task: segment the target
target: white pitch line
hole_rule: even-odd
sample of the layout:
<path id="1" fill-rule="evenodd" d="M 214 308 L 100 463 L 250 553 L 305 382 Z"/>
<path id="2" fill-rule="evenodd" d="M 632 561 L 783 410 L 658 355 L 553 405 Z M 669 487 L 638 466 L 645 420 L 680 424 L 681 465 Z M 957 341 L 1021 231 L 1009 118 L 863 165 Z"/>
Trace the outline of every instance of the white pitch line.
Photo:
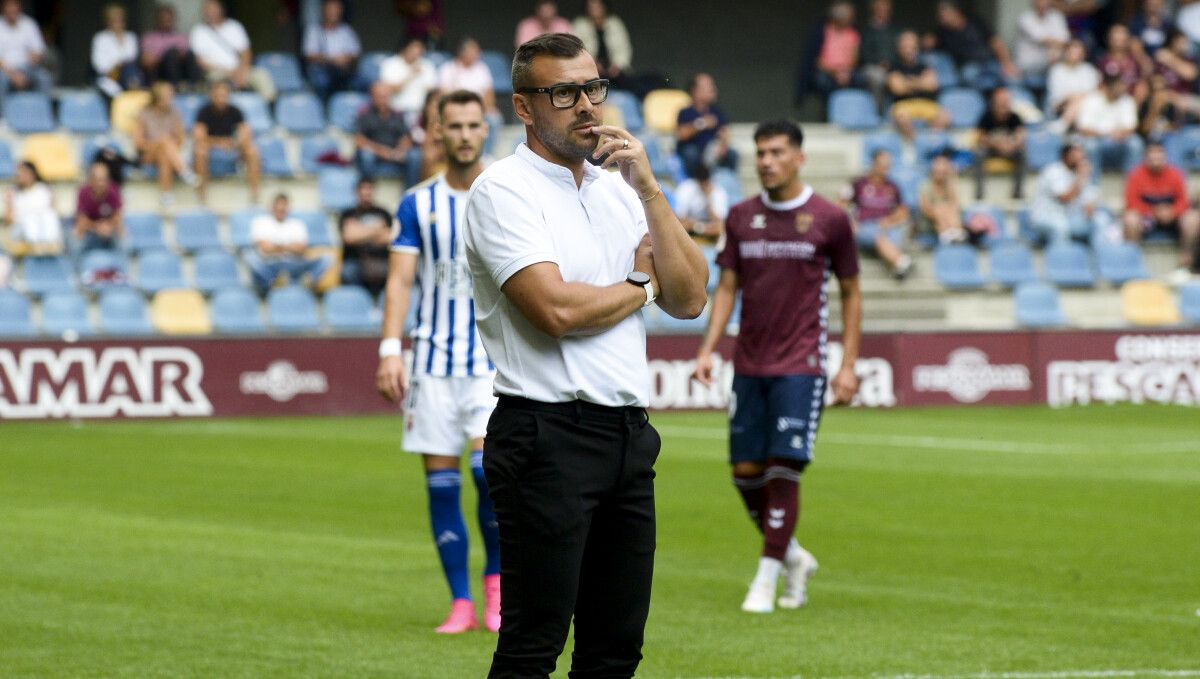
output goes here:
<path id="1" fill-rule="evenodd" d="M 949 674 L 943 675 L 925 674 L 869 675 L 870 679 L 1115 679 L 1144 677 L 1175 678 L 1200 677 L 1200 670 L 1132 669 L 1110 669 L 1106 670 L 1068 670 L 1037 672 L 986 672 L 971 674 Z M 710 677 L 692 677 L 680 679 L 756 679 L 746 676 Z M 786 677 L 774 677 L 769 679 L 811 679 L 800 675 L 791 675 Z M 853 679 L 850 677 L 842 677 L 841 679 Z"/>

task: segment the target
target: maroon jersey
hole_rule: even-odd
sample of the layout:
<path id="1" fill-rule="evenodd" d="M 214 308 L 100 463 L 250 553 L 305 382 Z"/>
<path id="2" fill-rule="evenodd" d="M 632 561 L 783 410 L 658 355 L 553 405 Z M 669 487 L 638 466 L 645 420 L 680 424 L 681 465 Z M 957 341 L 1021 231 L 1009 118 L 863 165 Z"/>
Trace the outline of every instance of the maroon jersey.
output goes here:
<path id="1" fill-rule="evenodd" d="M 857 276 L 859 269 L 852 229 L 846 212 L 806 188 L 798 198 L 783 204 L 771 203 L 763 195 L 739 203 L 730 210 L 717 264 L 738 274 L 742 300 L 741 318 L 734 359 L 735 372 L 746 376 L 774 376 L 824 373 L 828 310 L 825 286 L 830 269 L 838 279 Z"/>
<path id="2" fill-rule="evenodd" d="M 903 204 L 900 188 L 893 182 L 885 179 L 883 183 L 879 184 L 874 183 L 869 177 L 864 176 L 854 180 L 850 188 L 849 201 L 856 207 L 856 216 L 860 222 L 875 221 L 886 217 L 891 214 Z"/>

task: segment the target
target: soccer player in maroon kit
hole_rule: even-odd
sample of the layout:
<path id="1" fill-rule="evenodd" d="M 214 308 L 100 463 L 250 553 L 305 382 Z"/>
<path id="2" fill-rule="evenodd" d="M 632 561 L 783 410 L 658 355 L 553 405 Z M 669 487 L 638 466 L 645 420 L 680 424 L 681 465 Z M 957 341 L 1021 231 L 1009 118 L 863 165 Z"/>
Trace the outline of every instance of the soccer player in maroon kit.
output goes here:
<path id="1" fill-rule="evenodd" d="M 847 213 L 800 181 L 799 170 L 804 165 L 803 133 L 797 124 L 783 120 L 763 123 L 755 131 L 757 170 L 764 192 L 731 208 L 716 263 L 722 268 L 704 339 L 698 353 L 695 378 L 707 385 L 713 381 L 712 352 L 727 326 L 739 288 L 742 294 L 742 312 L 734 359 L 735 373 L 730 405 L 730 458 L 734 483 L 764 541 L 758 571 L 741 608 L 747 612 L 766 613 L 774 611 L 777 580 L 784 576 L 784 590 L 778 601 L 780 608 L 798 608 L 806 602 L 806 583 L 818 564 L 793 536 L 799 512 L 799 479 L 811 456 L 825 399 L 828 302 L 825 287 L 830 271 L 839 282 L 843 317 L 843 359 L 830 385 L 835 404 L 849 404 L 859 388 L 854 369 L 861 337 L 861 295 L 853 230 Z"/>

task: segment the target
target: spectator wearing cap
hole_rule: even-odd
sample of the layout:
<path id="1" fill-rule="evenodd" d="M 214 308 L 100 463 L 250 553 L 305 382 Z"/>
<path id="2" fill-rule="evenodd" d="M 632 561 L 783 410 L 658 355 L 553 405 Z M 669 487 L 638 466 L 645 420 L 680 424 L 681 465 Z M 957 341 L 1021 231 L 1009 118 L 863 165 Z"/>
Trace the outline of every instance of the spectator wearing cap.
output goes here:
<path id="1" fill-rule="evenodd" d="M 191 51 L 187 36 L 177 30 L 177 14 L 173 5 L 164 3 L 157 6 L 154 29 L 145 33 L 142 37 L 140 59 L 141 67 L 145 76 L 150 82 L 167 81 L 178 87 L 182 84 L 199 83 L 203 78 L 203 74 Z"/>
<path id="2" fill-rule="evenodd" d="M 348 89 L 355 73 L 355 66 L 361 53 L 361 45 L 354 29 L 343 21 L 344 7 L 341 0 L 323 0 L 321 7 L 321 23 L 307 27 L 304 34 L 303 49 L 310 84 L 322 101 L 327 101 L 332 94 Z"/>
<path id="3" fill-rule="evenodd" d="M 1128 94 L 1124 82 L 1119 74 L 1113 73 L 1105 75 L 1101 88 L 1087 96 L 1081 103 L 1076 122 L 1076 128 L 1081 138 L 1082 145 L 1089 158 L 1091 164 L 1098 172 L 1107 166 L 1126 173 L 1140 162 L 1144 143 L 1137 134 L 1138 120 L 1138 108 L 1132 96 Z"/>
<path id="4" fill-rule="evenodd" d="M 891 153 L 884 149 L 878 149 L 873 153 L 871 167 L 865 175 L 856 179 L 842 191 L 842 204 L 852 215 L 857 245 L 860 249 L 877 254 L 888 266 L 895 278 L 902 280 L 910 273 L 913 265 L 911 260 L 903 251 L 911 218 L 908 207 L 904 203 L 901 190 L 889 177 L 892 161 Z"/>
<path id="5" fill-rule="evenodd" d="M 940 85 L 936 71 L 920 60 L 918 35 L 912 31 L 902 31 L 897 40 L 896 57 L 889 70 L 886 82 L 887 93 L 895 100 L 891 109 L 891 117 L 901 135 L 911 141 L 915 136 L 916 122 L 923 122 L 931 129 L 947 129 L 951 122 L 949 114 L 938 105 L 937 100 Z"/>
<path id="6" fill-rule="evenodd" d="M 835 90 L 852 86 L 853 77 L 857 67 L 861 38 L 854 26 L 855 9 L 851 2 L 840 0 L 830 5 L 827 19 L 824 24 L 821 45 L 817 58 L 814 82 L 818 91 L 827 94 Z"/>
<path id="7" fill-rule="evenodd" d="M 91 47 L 91 66 L 97 77 L 96 86 L 108 97 L 114 97 L 124 90 L 139 88 L 143 83 L 143 76 L 138 63 L 138 37 L 131 31 L 127 30 L 126 12 L 123 6 L 116 4 L 105 5 L 103 13 L 105 29 L 93 35 Z"/>
<path id="8" fill-rule="evenodd" d="M 46 48 L 38 25 L 32 18 L 23 14 L 20 0 L 2 0 L 0 7 L 0 109 L 2 109 L 6 93 L 13 91 L 35 91 L 48 93 L 52 85 L 52 79 L 49 73 L 41 64 Z"/>
<path id="9" fill-rule="evenodd" d="M 1185 278 L 1193 267 L 1196 249 L 1200 241 L 1200 213 L 1190 205 L 1186 178 L 1179 169 L 1168 164 L 1165 150 L 1161 142 L 1156 140 L 1147 144 L 1144 162 L 1129 173 L 1125 187 L 1124 233 L 1126 240 L 1136 243 L 1152 233 L 1164 233 L 1181 244 L 1178 277 Z"/>
<path id="10" fill-rule="evenodd" d="M 968 15 L 958 2 L 951 0 L 942 0 L 937 4 L 936 19 L 936 28 L 927 48 L 943 50 L 951 56 L 962 72 L 963 80 L 980 89 L 991 89 L 1000 85 L 1003 80 L 1014 81 L 1020 77 L 1020 71 L 1011 59 L 1006 46 L 1001 37 L 995 34 L 989 26 L 978 17 Z"/>
<path id="11" fill-rule="evenodd" d="M 537 0 L 534 7 L 534 13 L 518 23 L 515 34 L 515 47 L 519 47 L 526 42 L 541 35 L 549 33 L 572 33 L 571 23 L 566 19 L 558 14 L 558 8 L 555 0 Z"/>
<path id="12" fill-rule="evenodd" d="M 1022 184 L 1025 171 L 1025 152 L 1026 130 L 1022 121 L 1011 108 L 1011 93 L 1007 88 L 998 87 L 989 94 L 989 105 L 980 118 L 976 126 L 977 138 L 974 161 L 975 187 L 975 200 L 983 200 L 986 163 L 997 158 L 1009 161 L 1012 166 L 1013 183 L 1012 198 L 1019 201 L 1022 197 Z"/>
<path id="13" fill-rule="evenodd" d="M 691 105 L 679 111 L 677 118 L 676 139 L 676 151 L 682 162 L 685 171 L 690 177 L 698 165 L 703 164 L 710 168 L 721 167 L 736 171 L 738 155 L 731 145 L 727 118 L 717 102 L 718 93 L 714 78 L 706 73 L 698 73 L 691 78 L 688 89 L 692 99 Z"/>
<path id="14" fill-rule="evenodd" d="M 427 95 L 437 87 L 437 71 L 431 61 L 426 58 L 425 46 L 421 40 L 414 38 L 407 41 L 398 54 L 391 55 L 381 63 L 379 81 L 388 88 L 390 95 L 390 104 L 392 109 L 402 114 L 407 124 L 413 126 L 421 114 Z"/>
<path id="15" fill-rule="evenodd" d="M 1030 213 L 1033 230 L 1047 242 L 1065 241 L 1074 236 L 1089 236 L 1097 231 L 1098 206 L 1100 194 L 1092 179 L 1092 165 L 1081 147 L 1075 144 L 1065 144 L 1060 153 L 1060 160 L 1045 167 L 1039 174 Z"/>
<path id="16" fill-rule="evenodd" d="M 1089 95 L 1099 88 L 1101 77 L 1096 67 L 1086 60 L 1086 51 L 1083 42 L 1077 39 L 1072 39 L 1065 49 L 1063 59 L 1050 68 L 1047 80 L 1047 98 L 1050 108 L 1057 116 L 1064 131 L 1073 127 L 1081 103 Z"/>
<path id="17" fill-rule="evenodd" d="M 383 176 L 404 177 L 412 142 L 408 128 L 401 114 L 391 109 L 389 99 L 389 87 L 377 81 L 370 89 L 370 103 L 359 115 L 355 123 L 354 143 L 356 148 L 356 163 L 362 176 L 372 178 Z"/>
<path id="18" fill-rule="evenodd" d="M 1014 57 L 1015 64 L 1022 73 L 1025 81 L 1034 85 L 1044 83 L 1049 65 L 1058 62 L 1067 43 L 1071 38 L 1064 15 L 1052 5 L 1052 0 L 1034 0 L 1033 5 L 1020 15 Z"/>

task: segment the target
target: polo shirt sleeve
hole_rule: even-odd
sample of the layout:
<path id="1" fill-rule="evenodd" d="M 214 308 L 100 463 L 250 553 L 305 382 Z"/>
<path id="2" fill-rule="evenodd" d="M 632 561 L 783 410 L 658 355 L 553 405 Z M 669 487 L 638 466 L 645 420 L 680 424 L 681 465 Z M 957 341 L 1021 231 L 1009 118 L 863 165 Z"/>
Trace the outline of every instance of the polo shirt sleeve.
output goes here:
<path id="1" fill-rule="evenodd" d="M 391 247 L 392 252 L 419 254 L 422 246 L 422 239 L 416 204 L 416 194 L 408 194 L 402 200 L 396 214 L 396 226 Z"/>
<path id="2" fill-rule="evenodd" d="M 527 197 L 520 194 L 516 188 L 493 177 L 482 180 L 472 193 L 468 201 L 466 212 L 468 235 L 467 245 L 483 265 L 497 287 L 501 289 L 510 277 L 528 266 L 542 262 L 558 263 L 553 253 L 551 235 L 538 210 L 532 207 Z"/>

